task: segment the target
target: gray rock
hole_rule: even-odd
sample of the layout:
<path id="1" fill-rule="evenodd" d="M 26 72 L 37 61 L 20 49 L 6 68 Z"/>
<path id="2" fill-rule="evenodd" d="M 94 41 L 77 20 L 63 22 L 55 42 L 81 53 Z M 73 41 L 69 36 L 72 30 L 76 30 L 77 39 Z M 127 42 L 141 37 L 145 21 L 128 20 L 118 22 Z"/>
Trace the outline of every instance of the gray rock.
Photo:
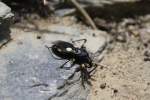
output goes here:
<path id="1" fill-rule="evenodd" d="M 66 61 L 62 60 L 62 61 L 54 59 L 44 45 L 46 44 L 48 45 L 53 41 L 57 39 L 65 40 L 67 41 L 71 38 L 75 38 L 75 37 L 74 35 L 70 36 L 63 35 L 63 39 L 62 39 L 62 35 L 58 34 L 43 34 L 41 39 L 36 39 L 36 37 L 34 33 L 30 32 L 26 32 L 24 33 L 19 33 L 15 36 L 15 41 L 10 42 L 5 48 L 1 49 L 0 54 L 0 62 L 1 60 L 0 67 L 0 100 L 86 100 L 88 94 L 90 90 L 90 86 L 86 84 L 85 83 L 86 88 L 84 89 L 81 84 L 81 80 L 79 80 L 80 75 L 79 71 L 77 74 L 74 69 L 78 66 L 75 66 L 69 70 L 58 68 Z M 102 43 L 100 43 L 103 37 L 100 39 L 95 38 L 95 37 L 88 36 L 84 36 L 82 37 L 87 38 L 89 43 L 90 42 L 91 42 L 98 46 L 94 48 L 96 49 L 105 44 L 106 40 L 104 40 L 104 38 Z M 71 77 L 74 73 L 76 73 L 73 77 Z M 83 38 L 81 37 L 76 37 L 77 38 Z M 100 42 L 95 42 L 98 41 Z"/>
<path id="2" fill-rule="evenodd" d="M 25 38 L 22 42 L 23 43 L 22 45 L 15 43 L 10 43 L 10 46 L 4 50 L 11 50 L 12 52 L 1 53 L 0 58 L 3 63 L 0 64 L 1 73 L 0 76 L 0 100 L 8 100 L 6 99 L 15 100 L 48 100 L 48 98 L 52 98 L 56 96 L 61 96 L 68 90 L 62 91 L 64 90 L 60 91 L 58 90 L 58 86 L 66 84 L 63 81 L 65 81 L 70 75 L 70 73 L 73 73 L 72 70 L 67 70 L 57 68 L 65 61 L 58 61 L 51 57 L 48 50 L 47 50 L 43 44 L 35 40 L 31 40 L 39 43 L 35 46 L 34 43 L 29 41 L 30 40 L 29 38 Z M 58 81 L 62 81 L 62 84 L 61 82 L 60 82 Z"/>
<path id="3" fill-rule="evenodd" d="M 10 8 L 6 5 L 4 3 L 0 2 L 0 20 L 8 19 L 12 17 L 13 15 L 11 12 L 11 8 Z"/>
<path id="4" fill-rule="evenodd" d="M 11 8 L 10 8 L 6 5 L 4 3 L 0 2 L 0 47 L 7 42 L 10 38 L 10 31 L 9 26 L 10 28 L 11 19 L 13 16 L 13 14 L 11 12 Z"/>

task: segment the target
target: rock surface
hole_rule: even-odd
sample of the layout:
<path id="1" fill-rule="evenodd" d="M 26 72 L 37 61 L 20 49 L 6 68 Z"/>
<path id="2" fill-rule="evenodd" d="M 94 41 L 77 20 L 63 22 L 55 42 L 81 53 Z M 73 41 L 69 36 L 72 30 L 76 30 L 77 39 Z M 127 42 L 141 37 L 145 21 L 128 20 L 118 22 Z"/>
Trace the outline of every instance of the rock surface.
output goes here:
<path id="1" fill-rule="evenodd" d="M 13 16 L 13 14 L 11 12 L 11 8 L 10 8 L 6 5 L 4 3 L 0 2 L 0 19 L 2 20 L 3 19 L 7 19 Z"/>
<path id="2" fill-rule="evenodd" d="M 105 56 L 101 64 L 105 66 L 106 67 L 102 69 L 98 69 L 94 77 L 97 79 L 97 80 L 92 83 L 94 84 L 93 86 L 88 100 L 149 100 L 150 96 L 150 88 L 149 84 L 150 78 L 149 76 L 150 70 L 149 64 L 150 66 L 150 61 L 144 61 L 144 57 L 146 56 L 148 60 L 150 58 L 148 57 L 149 53 L 148 51 L 143 55 L 144 51 L 145 51 L 141 43 L 137 38 L 133 37 L 132 38 L 130 37 L 131 40 L 127 43 L 129 44 L 116 43 L 113 50 Z M 106 84 L 105 88 L 101 88 L 102 86 L 100 85 L 105 84 Z"/>
<path id="3" fill-rule="evenodd" d="M 97 38 L 86 35 L 82 35 L 82 36 L 58 34 L 48 33 L 42 35 L 41 39 L 37 39 L 37 34 L 34 34 L 34 32 L 26 32 L 19 30 L 12 29 L 12 34 L 13 41 L 10 42 L 7 46 L 2 48 L 0 52 L 0 59 L 2 63 L 0 63 L 0 100 L 86 100 L 88 94 L 90 89 L 90 85 L 86 85 L 86 89 L 83 88 L 79 79 L 80 75 L 80 73 L 75 73 L 74 77 L 72 78 L 68 78 L 73 75 L 76 67 L 77 67 L 77 65 L 72 68 L 73 69 L 68 70 L 64 69 L 60 69 L 59 66 L 63 64 L 65 60 L 60 61 L 53 58 L 45 46 L 46 45 L 50 46 L 52 41 L 58 40 L 62 40 L 69 41 L 72 37 L 73 39 L 78 38 L 80 38 L 85 36 L 88 40 L 88 44 L 91 42 L 100 47 L 102 47 L 106 42 L 105 38 L 102 36 L 101 38 Z M 90 51 L 90 46 L 89 48 L 87 44 L 87 47 Z M 67 63 L 66 67 L 70 65 L 68 64 Z M 99 41 L 100 42 L 93 42 L 95 41 Z"/>
<path id="4" fill-rule="evenodd" d="M 10 25 L 11 19 L 13 16 L 13 14 L 11 12 L 11 8 L 10 8 L 6 5 L 4 3 L 0 2 L 0 47 L 5 43 L 9 40 L 7 39 L 10 39 L 10 31 L 9 27 Z"/>

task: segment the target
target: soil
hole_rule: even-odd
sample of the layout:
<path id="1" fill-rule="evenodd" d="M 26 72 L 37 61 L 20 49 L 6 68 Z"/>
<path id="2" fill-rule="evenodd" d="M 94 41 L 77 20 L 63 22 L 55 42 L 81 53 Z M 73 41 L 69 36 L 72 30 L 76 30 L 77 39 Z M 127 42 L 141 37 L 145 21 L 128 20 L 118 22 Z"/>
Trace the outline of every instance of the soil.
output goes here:
<path id="1" fill-rule="evenodd" d="M 91 90 L 91 92 L 89 96 L 89 100 L 149 100 L 150 96 L 150 76 L 149 78 L 150 72 L 150 62 L 148 61 L 144 61 L 144 48 L 141 44 L 139 40 L 139 39 L 130 37 L 132 38 L 131 41 L 127 44 L 128 43 L 121 44 L 123 43 L 117 43 L 114 45 L 114 49 L 111 52 L 107 53 L 105 57 L 100 64 L 105 66 L 104 67 L 103 69 L 99 68 L 98 67 L 97 71 L 94 76 L 95 81 L 92 82 L 93 86 Z"/>

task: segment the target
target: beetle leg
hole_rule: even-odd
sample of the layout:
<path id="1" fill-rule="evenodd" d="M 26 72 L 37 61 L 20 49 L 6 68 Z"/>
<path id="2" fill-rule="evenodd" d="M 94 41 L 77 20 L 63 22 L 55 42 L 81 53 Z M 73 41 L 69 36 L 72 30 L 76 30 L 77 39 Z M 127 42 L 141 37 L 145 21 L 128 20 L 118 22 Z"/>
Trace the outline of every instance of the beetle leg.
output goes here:
<path id="1" fill-rule="evenodd" d="M 89 79 L 90 77 L 89 73 L 86 68 L 86 66 L 83 70 L 83 71 L 85 75 L 86 79 Z"/>
<path id="2" fill-rule="evenodd" d="M 76 64 L 72 63 L 70 67 L 64 67 L 64 65 L 68 63 L 70 60 L 69 60 L 66 62 L 61 66 L 59 67 L 62 68 L 66 68 L 64 69 L 68 70 L 74 66 Z"/>
<path id="3" fill-rule="evenodd" d="M 91 77 L 88 72 L 86 68 L 84 70 L 85 78 L 85 82 L 86 80 L 87 84 L 92 85 L 91 83 L 88 79 L 92 78 Z"/>
<path id="4" fill-rule="evenodd" d="M 58 58 L 53 55 L 51 50 L 49 49 L 52 47 L 48 47 L 46 44 L 45 46 L 49 51 L 53 58 L 59 60 L 63 60 L 65 59 Z"/>
<path id="5" fill-rule="evenodd" d="M 81 71 L 81 77 L 80 75 L 81 79 L 81 83 L 83 87 L 84 89 L 85 87 L 85 82 L 90 85 L 92 85 L 90 81 L 87 79 L 90 79 L 91 78 L 86 68 L 86 65 L 85 67 L 81 67 L 80 73 Z"/>
<path id="6" fill-rule="evenodd" d="M 76 70 L 76 72 L 80 71 L 81 75 L 80 76 L 81 80 L 81 84 L 85 90 L 84 80 L 85 82 L 85 80 L 84 67 L 83 68 L 84 65 L 83 64 L 79 66 Z"/>
<path id="7" fill-rule="evenodd" d="M 85 47 L 84 46 L 87 41 L 87 39 L 80 39 L 78 40 L 71 40 L 73 44 L 74 43 L 80 41 L 84 41 L 82 45 L 81 46 L 81 47 Z"/>
<path id="8" fill-rule="evenodd" d="M 77 67 L 74 72 L 68 79 L 74 78 L 72 77 L 76 74 L 75 73 L 80 71 L 81 70 L 80 67 Z M 80 78 L 79 77 L 79 79 L 80 79 Z"/>
<path id="9" fill-rule="evenodd" d="M 94 70 L 95 72 L 95 69 L 98 67 L 97 64 L 95 64 L 93 69 L 92 70 L 88 72 L 91 77 L 90 73 L 91 74 Z"/>
<path id="10" fill-rule="evenodd" d="M 81 77 L 80 75 L 81 79 L 81 83 L 84 89 L 85 89 L 84 80 L 85 82 L 85 76 L 83 70 L 81 70 Z"/>
<path id="11" fill-rule="evenodd" d="M 64 65 L 68 63 L 69 61 L 70 60 L 67 61 L 58 68 L 64 68 Z"/>
<path id="12" fill-rule="evenodd" d="M 66 67 L 70 69 L 71 68 L 76 64 L 72 63 L 70 67 Z"/>

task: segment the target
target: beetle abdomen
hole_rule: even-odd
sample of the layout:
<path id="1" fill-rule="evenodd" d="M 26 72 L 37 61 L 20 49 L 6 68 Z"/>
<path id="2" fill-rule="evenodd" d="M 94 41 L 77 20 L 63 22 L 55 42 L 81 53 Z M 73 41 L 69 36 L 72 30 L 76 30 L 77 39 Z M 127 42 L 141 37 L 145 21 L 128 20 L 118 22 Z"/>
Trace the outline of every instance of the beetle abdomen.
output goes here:
<path id="1" fill-rule="evenodd" d="M 55 41 L 53 46 L 52 47 L 52 52 L 57 56 L 64 59 L 72 59 L 74 56 L 73 52 L 74 50 L 74 46 L 70 43 L 63 41 Z"/>

